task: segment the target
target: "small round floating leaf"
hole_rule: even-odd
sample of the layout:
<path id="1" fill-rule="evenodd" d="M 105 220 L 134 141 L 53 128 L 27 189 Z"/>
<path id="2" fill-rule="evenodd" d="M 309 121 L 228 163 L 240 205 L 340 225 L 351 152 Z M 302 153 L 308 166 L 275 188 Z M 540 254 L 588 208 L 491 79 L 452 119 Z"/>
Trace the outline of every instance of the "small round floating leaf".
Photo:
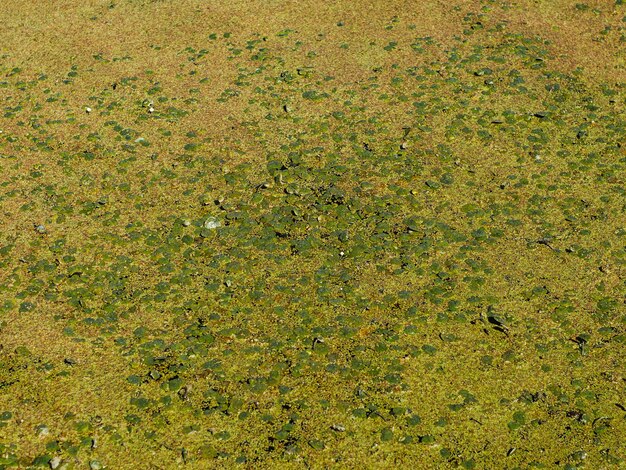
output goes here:
<path id="1" fill-rule="evenodd" d="M 392 429 L 388 427 L 381 429 L 381 439 L 383 442 L 387 442 L 392 440 L 394 436 Z"/>
<path id="2" fill-rule="evenodd" d="M 313 449 L 318 450 L 322 450 L 326 447 L 324 442 L 320 440 L 312 439 L 314 440 L 309 440 L 308 443 Z"/>

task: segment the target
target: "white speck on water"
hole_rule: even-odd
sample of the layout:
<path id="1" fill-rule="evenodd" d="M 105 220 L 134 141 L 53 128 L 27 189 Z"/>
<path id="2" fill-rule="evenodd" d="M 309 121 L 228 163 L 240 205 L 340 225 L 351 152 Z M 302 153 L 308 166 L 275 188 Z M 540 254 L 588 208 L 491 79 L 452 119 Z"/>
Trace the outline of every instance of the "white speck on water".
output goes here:
<path id="1" fill-rule="evenodd" d="M 207 229 L 215 229 L 221 226 L 221 222 L 216 218 L 211 216 L 206 219 L 203 226 Z"/>

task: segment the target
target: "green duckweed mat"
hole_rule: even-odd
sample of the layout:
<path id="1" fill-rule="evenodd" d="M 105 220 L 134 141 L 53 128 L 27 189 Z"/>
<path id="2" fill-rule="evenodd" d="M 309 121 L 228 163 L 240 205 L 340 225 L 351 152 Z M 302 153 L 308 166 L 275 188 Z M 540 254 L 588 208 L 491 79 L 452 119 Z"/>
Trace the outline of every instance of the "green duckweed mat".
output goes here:
<path id="1" fill-rule="evenodd" d="M 345 1 L 3 0 L 0 13 L 0 469 L 342 468 L 601 469 L 626 466 L 626 86 L 626 2 L 621 0 Z"/>

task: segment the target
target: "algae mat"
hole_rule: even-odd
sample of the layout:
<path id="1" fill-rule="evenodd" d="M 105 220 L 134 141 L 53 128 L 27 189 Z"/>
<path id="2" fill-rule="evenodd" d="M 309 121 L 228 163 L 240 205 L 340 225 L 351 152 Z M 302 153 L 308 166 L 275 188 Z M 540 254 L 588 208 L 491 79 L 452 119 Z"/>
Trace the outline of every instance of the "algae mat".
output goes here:
<path id="1" fill-rule="evenodd" d="M 626 1 L 614 1 L 294 1 L 4 0 L 0 10 L 0 468 L 118 469 L 145 468 L 614 468 L 626 465 L 626 305 L 626 87 Z"/>

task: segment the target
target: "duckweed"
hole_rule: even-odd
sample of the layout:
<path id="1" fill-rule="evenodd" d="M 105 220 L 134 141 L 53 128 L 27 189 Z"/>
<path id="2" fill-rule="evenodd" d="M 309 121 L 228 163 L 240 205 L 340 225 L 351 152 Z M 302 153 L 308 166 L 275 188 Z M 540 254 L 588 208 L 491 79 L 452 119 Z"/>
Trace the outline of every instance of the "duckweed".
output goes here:
<path id="1" fill-rule="evenodd" d="M 279 14 L 261 3 L 245 11 L 218 2 L 209 13 L 188 2 L 123 1 L 68 12 L 66 22 L 24 3 L 0 13 L 6 27 L 0 35 L 0 200 L 4 222 L 0 237 L 0 421 L 0 468 L 256 467 L 419 468 L 601 468 L 623 465 L 626 403 L 622 377 L 626 320 L 624 307 L 626 135 L 623 59 L 626 5 L 481 1 L 441 3 L 428 1 L 408 12 L 395 2 L 372 9 L 350 4 L 362 16 L 342 15 L 343 2 L 332 8 L 304 1 Z M 111 33 L 128 40 L 111 45 Z M 27 28 L 42 32 L 36 41 Z"/>

